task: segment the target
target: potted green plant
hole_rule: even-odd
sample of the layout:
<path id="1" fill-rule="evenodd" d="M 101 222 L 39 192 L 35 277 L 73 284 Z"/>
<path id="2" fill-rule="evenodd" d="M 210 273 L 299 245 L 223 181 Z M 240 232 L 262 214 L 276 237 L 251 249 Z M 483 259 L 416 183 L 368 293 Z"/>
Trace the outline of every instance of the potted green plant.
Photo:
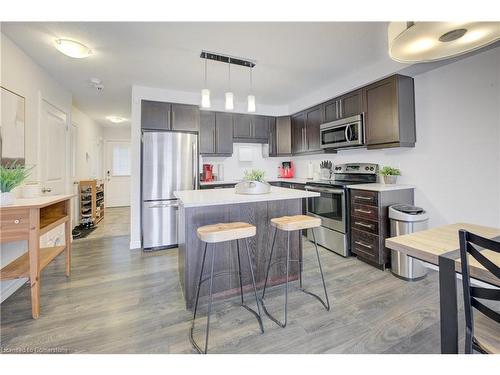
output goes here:
<path id="1" fill-rule="evenodd" d="M 23 165 L 19 165 L 14 162 L 8 166 L 0 165 L 0 206 L 10 205 L 14 203 L 14 195 L 12 191 L 14 188 L 22 184 L 29 176 L 33 167 L 26 167 Z"/>
<path id="2" fill-rule="evenodd" d="M 383 176 L 384 182 L 386 184 L 395 184 L 397 180 L 397 176 L 400 176 L 401 174 L 400 170 L 397 168 L 392 167 L 388 166 L 384 166 L 380 171 L 380 175 Z"/>
<path id="3" fill-rule="evenodd" d="M 238 194 L 265 194 L 270 192 L 271 188 L 269 184 L 265 180 L 265 171 L 254 169 L 250 171 L 245 171 L 244 180 L 235 186 L 235 192 Z"/>

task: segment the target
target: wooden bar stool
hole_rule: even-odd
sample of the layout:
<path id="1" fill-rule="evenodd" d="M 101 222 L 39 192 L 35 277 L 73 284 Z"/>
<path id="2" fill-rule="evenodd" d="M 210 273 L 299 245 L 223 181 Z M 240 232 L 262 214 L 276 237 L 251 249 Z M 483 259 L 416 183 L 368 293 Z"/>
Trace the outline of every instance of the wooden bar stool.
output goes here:
<path id="1" fill-rule="evenodd" d="M 321 219 L 303 215 L 296 215 L 294 216 L 287 216 L 271 219 L 271 224 L 275 229 L 266 273 L 266 277 L 261 299 L 262 306 L 265 313 L 270 319 L 283 328 L 287 325 L 288 288 L 289 268 L 289 262 L 299 262 L 299 289 L 305 293 L 314 297 L 320 301 L 327 311 L 331 310 L 327 292 L 317 245 L 315 235 L 314 228 L 321 226 Z M 264 302 L 265 295 L 269 272 L 271 265 L 280 261 L 272 263 L 272 259 L 273 255 L 276 236 L 278 229 L 287 232 L 287 245 L 286 268 L 285 296 L 284 309 L 284 319 L 283 323 L 270 314 L 266 308 Z M 290 260 L 290 232 L 295 231 L 301 231 L 305 229 L 311 229 L 313 236 L 318 263 L 325 295 L 326 303 L 317 295 L 302 288 L 302 260 Z"/>
<path id="2" fill-rule="evenodd" d="M 192 324 L 190 330 L 190 340 L 195 350 L 199 353 L 207 354 L 209 332 L 210 318 L 212 303 L 212 290 L 214 277 L 234 273 L 238 273 L 239 279 L 241 305 L 256 316 L 261 332 L 264 333 L 257 293 L 253 268 L 247 238 L 255 236 L 256 232 L 256 227 L 247 223 L 241 222 L 235 222 L 233 223 L 222 223 L 204 226 L 197 228 L 197 234 L 198 238 L 205 243 L 202 263 L 198 285 L 193 315 Z M 194 339 L 193 334 L 199 299 L 201 284 L 206 281 L 210 281 L 209 285 L 209 299 L 204 350 L 201 349 Z M 238 268 L 237 272 L 226 271 L 218 273 L 214 275 L 214 267 L 216 256 L 216 244 L 228 241 L 236 241 L 237 248 Z M 250 269 L 257 308 L 257 312 L 244 303 L 242 279 L 239 242 L 240 239 L 245 239 L 246 250 Z M 208 244 L 209 243 L 213 244 L 210 276 L 203 279 L 203 275 Z"/>

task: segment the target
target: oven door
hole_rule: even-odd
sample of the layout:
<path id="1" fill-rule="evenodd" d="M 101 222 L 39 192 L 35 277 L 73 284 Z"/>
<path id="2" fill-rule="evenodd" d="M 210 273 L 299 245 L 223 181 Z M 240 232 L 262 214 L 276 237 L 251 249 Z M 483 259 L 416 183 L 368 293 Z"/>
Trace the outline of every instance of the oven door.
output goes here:
<path id="1" fill-rule="evenodd" d="M 320 193 L 320 197 L 311 197 L 307 199 L 307 210 L 308 214 L 322 219 L 322 226 L 342 233 L 346 233 L 346 200 L 345 191 L 341 189 L 324 188 L 315 186 L 306 186 L 306 190 Z"/>

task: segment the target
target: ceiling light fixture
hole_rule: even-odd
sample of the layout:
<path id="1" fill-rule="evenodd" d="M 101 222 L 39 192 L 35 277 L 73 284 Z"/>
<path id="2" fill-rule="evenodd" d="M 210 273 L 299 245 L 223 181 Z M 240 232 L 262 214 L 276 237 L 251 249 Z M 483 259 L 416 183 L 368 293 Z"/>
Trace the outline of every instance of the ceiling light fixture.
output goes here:
<path id="1" fill-rule="evenodd" d="M 111 116 L 106 116 L 106 119 L 111 122 L 116 123 L 122 123 L 127 121 L 127 119 L 126 118 L 114 115 L 109 115 Z"/>
<path id="2" fill-rule="evenodd" d="M 56 39 L 55 42 L 55 46 L 57 50 L 66 55 L 73 58 L 84 58 L 89 57 L 92 53 L 91 49 L 80 42 L 68 39 Z"/>
<path id="3" fill-rule="evenodd" d="M 252 70 L 254 68 L 250 67 L 250 93 L 247 98 L 247 108 L 248 112 L 252 113 L 256 111 L 256 106 L 255 97 L 253 94 L 253 89 Z"/>
<path id="4" fill-rule="evenodd" d="M 228 85 L 229 91 L 225 93 L 225 109 L 226 111 L 230 111 L 234 110 L 234 95 L 231 91 L 231 59 L 229 59 L 228 64 Z"/>
<path id="5" fill-rule="evenodd" d="M 201 107 L 204 108 L 209 108 L 211 107 L 210 96 L 210 91 L 207 87 L 207 59 L 205 56 L 204 71 L 204 87 L 201 91 Z"/>
<path id="6" fill-rule="evenodd" d="M 389 54 L 391 58 L 399 62 L 406 63 L 413 63 L 437 61 L 461 55 L 483 47 L 500 40 L 500 22 L 480 22 L 458 23 L 436 22 L 390 22 L 388 30 Z"/>

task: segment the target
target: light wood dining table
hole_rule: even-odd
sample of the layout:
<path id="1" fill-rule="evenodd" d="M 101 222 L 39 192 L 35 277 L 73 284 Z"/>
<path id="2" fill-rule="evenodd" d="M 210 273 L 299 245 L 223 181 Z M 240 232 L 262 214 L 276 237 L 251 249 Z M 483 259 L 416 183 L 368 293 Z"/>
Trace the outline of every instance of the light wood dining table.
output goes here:
<path id="1" fill-rule="evenodd" d="M 457 278 L 456 273 L 461 273 L 460 251 L 458 231 L 462 229 L 490 239 L 500 240 L 500 228 L 495 228 L 466 223 L 457 223 L 386 239 L 386 247 L 410 256 L 438 266 L 439 272 L 440 314 L 441 344 L 441 352 L 445 354 L 458 353 L 458 324 L 457 291 Z M 470 276 L 475 279 L 500 288 L 499 280 L 474 259 L 469 256 Z M 500 265 L 500 254 L 484 249 L 482 253 L 496 264 Z"/>

